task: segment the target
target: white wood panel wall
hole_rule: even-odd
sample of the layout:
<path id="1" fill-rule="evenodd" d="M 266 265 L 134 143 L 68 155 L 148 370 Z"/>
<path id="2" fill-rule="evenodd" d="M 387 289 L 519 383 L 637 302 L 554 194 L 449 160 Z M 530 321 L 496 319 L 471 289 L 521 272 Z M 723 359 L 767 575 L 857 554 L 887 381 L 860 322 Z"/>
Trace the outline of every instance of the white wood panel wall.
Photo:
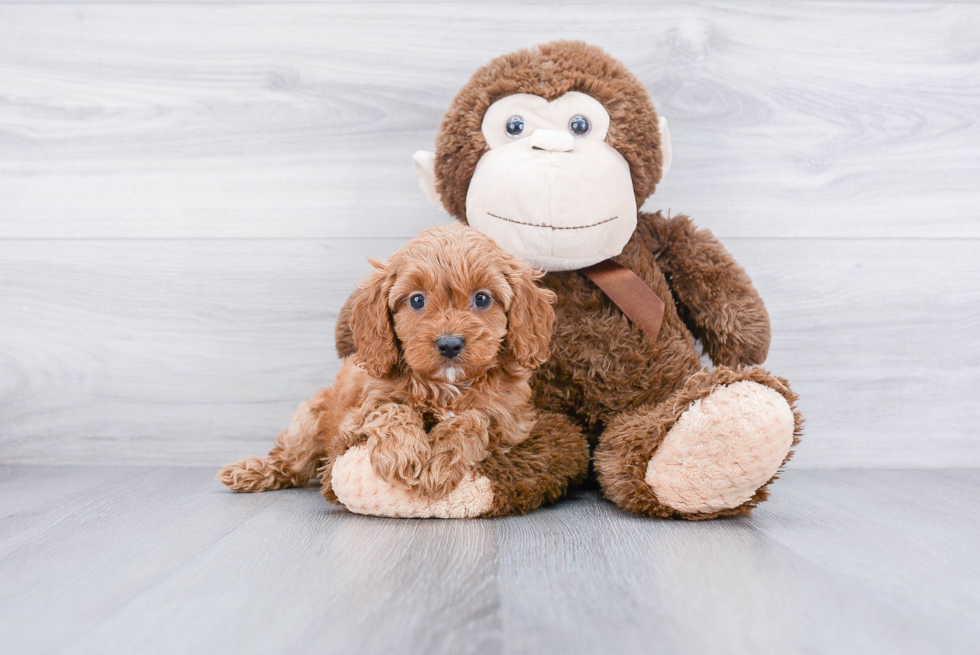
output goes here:
<path id="1" fill-rule="evenodd" d="M 330 380 L 337 366 L 331 337 L 338 307 L 367 268 L 366 257 L 386 256 L 423 228 L 447 221 L 424 203 L 410 166 L 412 151 L 431 147 L 441 112 L 474 69 L 498 53 L 556 38 L 580 38 L 602 46 L 633 68 L 670 122 L 675 154 L 673 170 L 646 208 L 688 213 L 722 238 L 752 275 L 770 308 L 775 336 L 768 366 L 795 383 L 808 423 L 795 466 L 980 466 L 980 121 L 980 7 L 966 3 L 721 2 L 708 5 L 657 3 L 276 2 L 17 3 L 0 1 L 0 462 L 208 464 L 265 450 L 299 401 Z"/>

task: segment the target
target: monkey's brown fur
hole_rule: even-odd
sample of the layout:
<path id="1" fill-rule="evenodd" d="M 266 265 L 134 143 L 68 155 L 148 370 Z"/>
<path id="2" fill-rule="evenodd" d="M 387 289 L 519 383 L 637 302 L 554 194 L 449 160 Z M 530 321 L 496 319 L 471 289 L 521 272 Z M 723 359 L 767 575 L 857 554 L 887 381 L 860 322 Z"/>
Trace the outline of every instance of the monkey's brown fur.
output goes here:
<path id="1" fill-rule="evenodd" d="M 539 412 L 531 407 L 530 373 L 546 360 L 554 316 L 552 293 L 535 285 L 539 274 L 474 230 L 457 225 L 428 230 L 375 270 L 346 314 L 356 352 L 346 359 L 334 385 L 303 404 L 266 459 L 250 458 L 223 468 L 218 478 L 233 490 L 257 492 L 305 484 L 319 468 L 324 497 L 338 503 L 330 483 L 333 463 L 353 445 L 366 443 L 374 472 L 383 480 L 437 500 L 449 494 L 469 472 L 479 468 L 490 480 L 495 495 L 488 515 L 524 512 L 561 495 L 569 481 L 583 477 L 589 457 L 577 430 L 563 417 Z M 436 338 L 449 333 L 466 339 L 461 355 L 449 361 L 436 351 Z M 493 298 L 489 308 L 475 308 L 472 297 L 480 290 Z M 409 298 L 422 293 L 426 303 L 423 309 L 410 308 Z"/>
<path id="2" fill-rule="evenodd" d="M 535 406 L 573 418 L 595 446 L 594 461 L 597 477 L 606 496 L 628 511 L 654 516 L 699 519 L 746 513 L 766 498 L 768 482 L 741 506 L 714 512 L 684 513 L 660 503 L 644 479 L 647 463 L 679 416 L 692 404 L 718 388 L 745 379 L 772 388 L 786 399 L 795 416 L 794 447 L 800 438 L 802 422 L 787 382 L 756 366 L 766 359 L 770 338 L 769 314 L 747 275 L 709 231 L 697 229 L 685 215 L 668 219 L 659 214 L 640 213 L 635 234 L 615 261 L 631 269 L 667 303 L 660 337 L 653 343 L 590 280 L 577 271 L 547 273 L 541 283 L 557 295 L 555 328 L 551 344 L 552 358 L 532 376 Z M 575 42 L 557 42 L 499 57 L 477 71 L 453 101 L 436 135 L 436 187 L 447 210 L 465 224 L 465 199 L 476 164 L 488 148 L 480 129 L 485 110 L 496 100 L 515 93 L 533 94 L 552 100 L 572 90 L 588 94 L 603 104 L 612 119 L 606 140 L 629 162 L 638 207 L 652 194 L 660 180 L 663 160 L 656 112 L 644 87 L 623 65 L 598 48 Z M 336 341 L 340 354 L 349 354 L 354 346 L 347 333 L 343 312 Z M 694 340 L 698 338 L 717 369 L 702 369 Z"/>

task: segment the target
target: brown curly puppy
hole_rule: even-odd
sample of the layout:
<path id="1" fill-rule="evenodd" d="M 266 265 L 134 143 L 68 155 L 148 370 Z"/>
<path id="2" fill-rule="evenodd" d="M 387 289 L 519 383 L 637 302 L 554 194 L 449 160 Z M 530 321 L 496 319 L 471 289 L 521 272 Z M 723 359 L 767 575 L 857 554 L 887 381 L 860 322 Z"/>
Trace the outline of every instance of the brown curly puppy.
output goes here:
<path id="1" fill-rule="evenodd" d="M 350 310 L 349 326 L 358 353 L 345 359 L 334 386 L 303 403 L 267 458 L 250 458 L 224 467 L 217 478 L 235 491 L 258 492 L 305 484 L 319 467 L 325 497 L 357 511 L 383 515 L 385 493 L 398 501 L 397 515 L 471 515 L 523 511 L 531 508 L 514 479 L 515 463 L 507 463 L 512 449 L 529 441 L 539 417 L 531 405 L 530 372 L 547 360 L 554 317 L 554 294 L 534 284 L 540 273 L 497 247 L 491 239 L 468 227 L 453 225 L 424 231 L 385 263 L 372 262 L 376 270 L 364 284 Z M 562 426 L 521 451 L 535 452 L 564 477 L 582 477 L 588 454 L 561 443 Z M 366 474 L 381 488 L 379 506 L 360 508 L 357 496 L 347 499 L 332 485 L 338 460 L 345 479 L 354 476 L 361 485 Z M 505 494 L 493 493 L 494 484 L 476 468 L 480 466 L 513 487 Z M 560 494 L 564 479 L 555 491 L 537 490 L 531 506 Z M 447 501 L 468 475 L 468 487 Z M 548 454 L 555 433 L 560 449 Z M 575 439 L 574 428 L 563 427 Z"/>

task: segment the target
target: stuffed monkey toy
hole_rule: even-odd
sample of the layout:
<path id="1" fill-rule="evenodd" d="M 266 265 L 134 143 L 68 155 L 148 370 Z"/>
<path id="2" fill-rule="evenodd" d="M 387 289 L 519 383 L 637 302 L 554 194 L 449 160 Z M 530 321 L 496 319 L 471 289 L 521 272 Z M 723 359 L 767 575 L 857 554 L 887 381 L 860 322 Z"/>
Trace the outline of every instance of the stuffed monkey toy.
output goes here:
<path id="1" fill-rule="evenodd" d="M 574 465 L 561 466 L 561 448 L 576 449 L 570 425 L 591 445 L 595 475 L 605 497 L 627 511 L 648 516 L 699 519 L 745 514 L 768 497 L 767 489 L 799 440 L 802 421 L 788 382 L 759 367 L 768 354 L 770 328 L 766 308 L 744 271 L 711 233 L 697 228 L 687 217 L 638 212 L 670 165 L 669 133 L 642 84 L 620 63 L 598 48 L 579 42 L 556 42 L 498 57 L 477 71 L 453 100 L 438 130 L 435 153 L 418 152 L 413 160 L 424 192 L 432 204 L 494 239 L 502 248 L 547 272 L 541 284 L 558 294 L 550 360 L 532 378 L 534 401 L 543 418 L 529 445 L 548 457 L 522 461 L 519 452 L 500 453 L 477 474 L 491 478 L 499 514 L 526 511 L 553 497 L 582 472 Z M 337 347 L 342 357 L 355 351 L 348 324 L 350 300 L 338 320 Z M 695 340 L 699 340 L 715 367 L 703 368 Z M 572 477 L 560 481 L 562 469 Z M 556 431 L 548 448 L 549 429 Z"/>

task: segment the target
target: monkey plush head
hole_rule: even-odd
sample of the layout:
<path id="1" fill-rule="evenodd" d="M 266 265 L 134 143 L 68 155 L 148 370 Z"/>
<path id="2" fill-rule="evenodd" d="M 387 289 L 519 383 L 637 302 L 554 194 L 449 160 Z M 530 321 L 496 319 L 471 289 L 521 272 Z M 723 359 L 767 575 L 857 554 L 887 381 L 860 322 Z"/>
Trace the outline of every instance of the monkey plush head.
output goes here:
<path id="1" fill-rule="evenodd" d="M 498 57 L 477 71 L 456 96 L 442 121 L 436 140 L 436 153 L 419 152 L 413 157 L 422 188 L 431 203 L 494 239 L 501 247 L 538 268 L 551 271 L 571 270 L 586 267 L 619 254 L 636 228 L 638 207 L 653 193 L 670 163 L 671 153 L 666 121 L 658 116 L 644 86 L 619 62 L 598 48 L 581 42 L 558 41 Z"/>

